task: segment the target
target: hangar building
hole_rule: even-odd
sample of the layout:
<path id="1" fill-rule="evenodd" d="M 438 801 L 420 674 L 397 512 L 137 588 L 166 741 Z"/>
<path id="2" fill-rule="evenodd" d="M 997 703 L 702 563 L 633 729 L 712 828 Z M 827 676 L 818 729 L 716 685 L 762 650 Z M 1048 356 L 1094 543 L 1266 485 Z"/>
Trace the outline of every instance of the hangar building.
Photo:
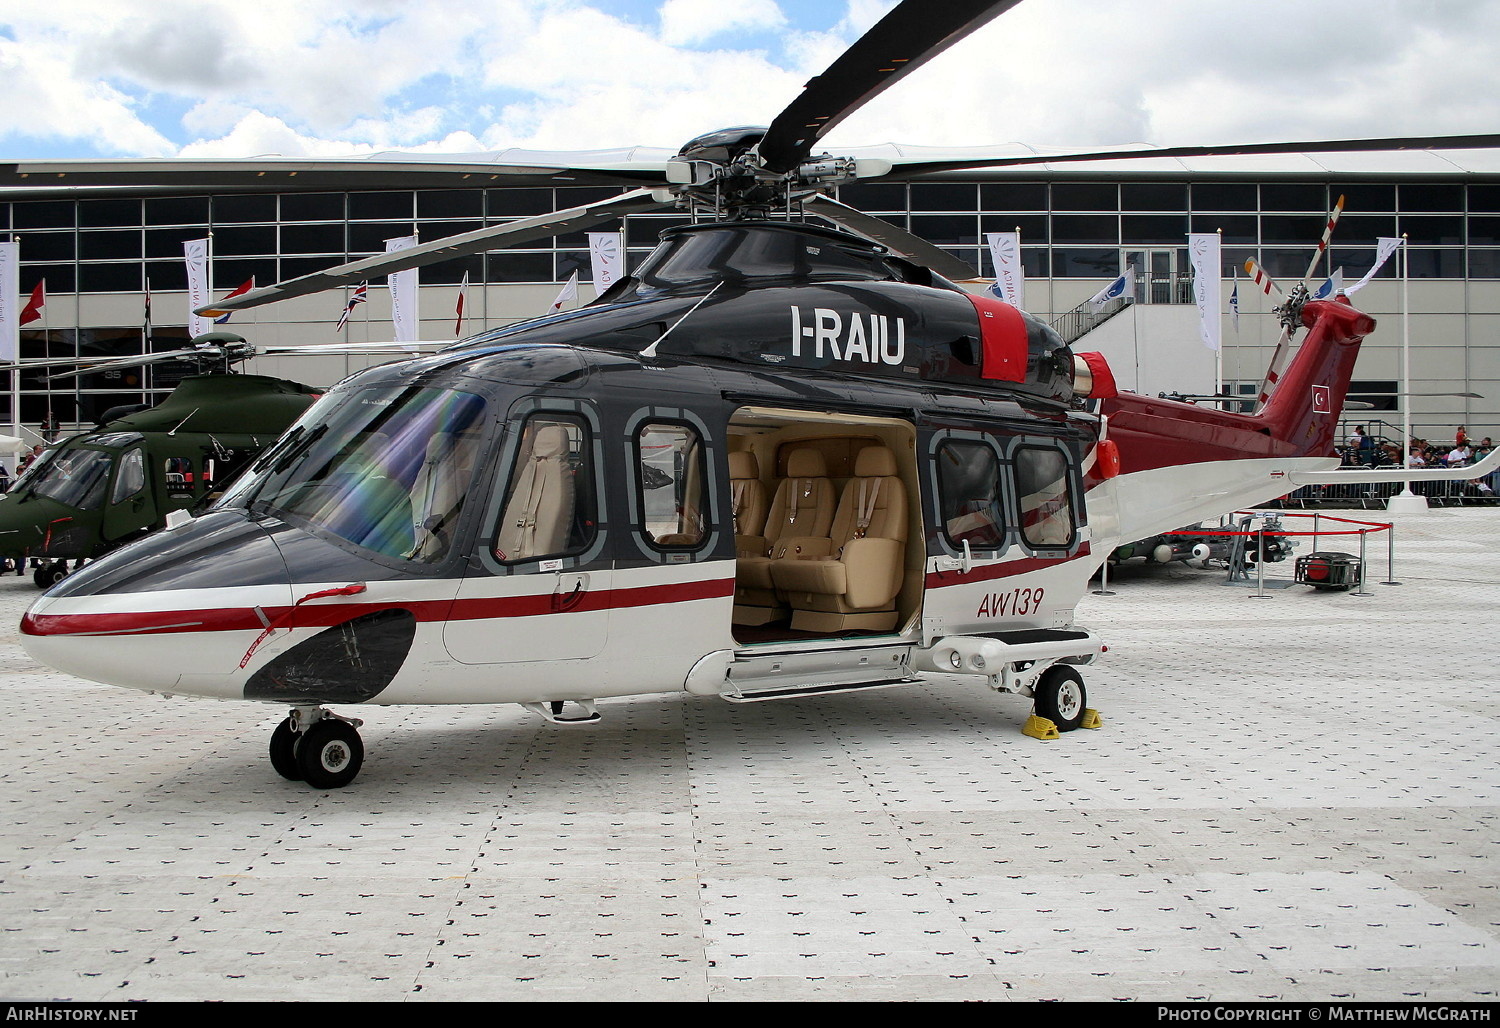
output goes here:
<path id="1" fill-rule="evenodd" d="M 1354 298 L 1380 325 L 1361 353 L 1351 395 L 1371 407 L 1348 417 L 1373 424 L 1375 434 L 1399 439 L 1402 349 L 1409 349 L 1414 434 L 1441 441 L 1462 423 L 1476 437 L 1500 428 L 1500 149 L 1192 158 L 1135 157 L 1091 163 L 1047 163 L 842 186 L 838 198 L 940 245 L 992 277 L 986 232 L 1019 232 L 1025 274 L 1024 306 L 1053 320 L 1082 305 L 1129 264 L 1136 268 L 1135 305 L 1083 338 L 1079 347 L 1106 351 L 1121 380 L 1142 392 L 1206 390 L 1216 376 L 1231 393 L 1255 392 L 1279 333 L 1270 298 L 1254 289 L 1242 267 L 1252 257 L 1284 288 L 1302 279 L 1335 200 L 1346 197 L 1342 216 L 1313 286 L 1337 268 L 1351 285 L 1375 265 L 1378 238 L 1405 236 L 1406 244 Z M 188 339 L 184 240 L 211 238 L 213 295 L 221 296 L 252 277 L 261 286 L 383 251 L 387 239 L 415 234 L 423 241 L 606 198 L 658 173 L 670 150 L 640 149 L 559 153 L 515 151 L 447 156 L 382 154 L 346 159 L 24 161 L 0 164 L 0 222 L 20 245 L 22 297 L 45 278 L 44 316 L 22 330 L 21 357 L 117 356 L 178 348 Z M 426 266 L 419 272 L 423 339 L 454 339 L 459 283 L 468 275 L 464 335 L 545 313 L 575 270 L 581 276 L 580 303 L 593 297 L 587 240 L 577 234 Z M 389 296 L 379 280 L 342 331 L 335 330 L 349 290 L 307 296 L 237 313 L 225 327 L 259 345 L 386 341 L 393 335 Z M 22 371 L 5 407 L 18 396 L 22 424 L 88 425 L 105 408 L 159 399 L 187 369 L 173 364 L 51 381 Z M 1222 240 L 1222 349 L 1214 355 L 1199 343 L 1186 240 L 1188 232 L 1219 232 Z M 324 386 L 382 357 L 260 358 L 248 369 Z M 631 265 L 649 251 L 659 231 L 687 219 L 673 212 L 628 216 L 621 225 Z M 919 157 L 971 159 L 980 152 L 919 149 Z M 870 154 L 914 151 L 889 145 Z"/>

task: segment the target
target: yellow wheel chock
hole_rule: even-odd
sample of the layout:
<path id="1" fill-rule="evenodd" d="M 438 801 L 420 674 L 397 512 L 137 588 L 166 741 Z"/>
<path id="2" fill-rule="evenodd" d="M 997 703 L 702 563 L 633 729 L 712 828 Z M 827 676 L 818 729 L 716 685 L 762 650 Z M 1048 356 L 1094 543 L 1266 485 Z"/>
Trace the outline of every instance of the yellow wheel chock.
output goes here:
<path id="1" fill-rule="evenodd" d="M 1054 740 L 1059 738 L 1059 733 L 1055 723 L 1051 720 L 1034 714 L 1029 717 L 1022 730 L 1024 735 L 1043 740 Z"/>
<path id="2" fill-rule="evenodd" d="M 1024 735 L 1041 740 L 1057 740 L 1060 736 L 1056 723 L 1049 719 L 1032 714 L 1028 718 L 1022 730 Z M 1098 712 L 1091 708 L 1086 708 L 1081 722 L 1078 727 L 1082 728 L 1095 729 L 1102 727 L 1102 719 Z"/>

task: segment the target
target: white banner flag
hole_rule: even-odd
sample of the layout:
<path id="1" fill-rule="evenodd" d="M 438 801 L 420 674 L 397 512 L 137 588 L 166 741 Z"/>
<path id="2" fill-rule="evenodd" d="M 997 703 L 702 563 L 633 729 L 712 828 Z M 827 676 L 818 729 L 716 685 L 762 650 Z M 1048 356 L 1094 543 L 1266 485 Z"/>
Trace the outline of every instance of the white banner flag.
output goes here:
<path id="1" fill-rule="evenodd" d="M 601 295 L 622 276 L 623 232 L 612 233 L 588 233 L 592 263 L 592 273 L 597 295 Z"/>
<path id="2" fill-rule="evenodd" d="M 188 299 L 187 323 L 190 337 L 195 337 L 212 330 L 212 319 L 194 314 L 196 310 L 207 306 L 210 302 L 209 267 L 209 238 L 183 241 L 187 275 Z"/>
<path id="3" fill-rule="evenodd" d="M 1344 291 L 1343 278 L 1343 270 L 1342 266 L 1334 271 L 1324 283 L 1310 295 L 1314 299 L 1332 299 Z"/>
<path id="4" fill-rule="evenodd" d="M 1107 302 L 1113 299 L 1122 298 L 1129 302 L 1133 302 L 1135 290 L 1135 265 L 1127 265 L 1125 272 L 1092 296 L 1088 301 L 1096 312 L 1100 311 Z"/>
<path id="5" fill-rule="evenodd" d="M 1221 345 L 1221 278 L 1220 239 L 1218 233 L 1190 233 L 1188 237 L 1191 263 L 1194 271 L 1193 290 L 1200 317 L 1200 337 L 1207 348 L 1218 351 Z"/>
<path id="6" fill-rule="evenodd" d="M 1367 284 L 1396 250 L 1404 242 L 1402 237 L 1377 237 L 1378 246 L 1376 259 L 1374 265 L 1358 282 L 1344 290 L 1346 295 L 1352 295 Z"/>
<path id="7" fill-rule="evenodd" d="M 574 271 L 550 307 L 551 312 L 560 312 L 566 304 L 576 303 L 578 296 L 579 274 Z"/>
<path id="8" fill-rule="evenodd" d="M 1019 308 L 1024 307 L 1024 274 L 1019 246 L 1019 232 L 1004 233 L 985 233 L 992 254 L 996 278 L 991 290 L 993 294 L 1005 302 Z"/>
<path id="9" fill-rule="evenodd" d="M 388 274 L 387 281 L 391 297 L 392 315 L 396 342 L 415 342 L 419 337 L 418 286 L 417 268 Z M 417 237 L 412 235 L 385 240 L 385 252 L 389 253 L 417 246 Z"/>
<path id="10" fill-rule="evenodd" d="M 20 296 L 20 259 L 18 242 L 0 243 L 0 360 L 15 361 L 19 356 L 19 340 L 21 303 Z M 15 410 L 11 413 L 14 421 Z"/>

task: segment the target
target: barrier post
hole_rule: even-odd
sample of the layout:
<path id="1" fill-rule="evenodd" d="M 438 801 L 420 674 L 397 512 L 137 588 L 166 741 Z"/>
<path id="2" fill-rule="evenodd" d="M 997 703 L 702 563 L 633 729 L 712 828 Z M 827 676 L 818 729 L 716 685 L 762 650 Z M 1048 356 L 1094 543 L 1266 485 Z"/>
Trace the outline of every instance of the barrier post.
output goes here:
<path id="1" fill-rule="evenodd" d="M 1361 528 L 1359 532 L 1359 584 L 1357 590 L 1350 595 L 1368 597 L 1374 594 L 1365 591 L 1366 557 L 1366 537 L 1369 530 Z"/>
<path id="2" fill-rule="evenodd" d="M 1264 543 L 1265 522 L 1263 517 L 1257 532 L 1257 592 L 1250 598 L 1268 598 L 1264 590 L 1264 570 L 1266 553 Z"/>
<path id="3" fill-rule="evenodd" d="M 1388 585 L 1398 585 L 1403 584 L 1398 580 L 1394 580 L 1394 525 L 1389 525 L 1386 529 L 1388 536 L 1388 578 L 1381 584 Z"/>
<path id="4" fill-rule="evenodd" d="M 1108 589 L 1107 570 L 1109 562 L 1108 554 L 1102 563 L 1100 572 L 1101 580 L 1101 588 L 1093 591 L 1095 595 L 1108 596 L 1116 595 Z"/>

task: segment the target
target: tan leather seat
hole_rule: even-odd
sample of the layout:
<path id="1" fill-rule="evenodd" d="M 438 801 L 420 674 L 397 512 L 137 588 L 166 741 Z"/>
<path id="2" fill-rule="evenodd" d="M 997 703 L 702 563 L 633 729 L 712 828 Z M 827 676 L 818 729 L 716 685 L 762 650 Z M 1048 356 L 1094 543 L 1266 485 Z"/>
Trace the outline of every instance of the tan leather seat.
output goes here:
<path id="1" fill-rule="evenodd" d="M 765 555 L 764 531 L 770 503 L 765 486 L 760 480 L 758 461 L 751 451 L 737 451 L 728 454 L 732 512 L 737 555 Z"/>
<path id="2" fill-rule="evenodd" d="M 574 511 L 573 473 L 565 466 L 569 445 L 566 429 L 557 425 L 545 425 L 536 431 L 530 451 L 521 457 L 510 496 L 498 527 L 495 548 L 496 557 L 506 562 L 559 553 L 565 548 Z"/>
<path id="3" fill-rule="evenodd" d="M 790 554 L 831 552 L 830 530 L 835 510 L 834 484 L 827 478 L 824 458 L 818 450 L 800 447 L 788 456 L 788 475 L 778 486 L 770 506 L 764 536 L 745 536 L 741 539 L 746 549 L 738 558 L 734 621 L 743 624 L 761 624 L 774 619 L 785 605 L 778 600 L 770 570 L 773 560 Z"/>
<path id="4" fill-rule="evenodd" d="M 903 583 L 908 520 L 908 499 L 891 449 L 883 446 L 869 446 L 859 452 L 854 476 L 845 486 L 831 530 L 832 548 L 828 555 L 789 555 L 773 561 L 770 568 L 774 586 L 793 608 L 792 628 L 825 633 L 853 629 L 894 629 L 898 615 L 894 605 Z"/>

